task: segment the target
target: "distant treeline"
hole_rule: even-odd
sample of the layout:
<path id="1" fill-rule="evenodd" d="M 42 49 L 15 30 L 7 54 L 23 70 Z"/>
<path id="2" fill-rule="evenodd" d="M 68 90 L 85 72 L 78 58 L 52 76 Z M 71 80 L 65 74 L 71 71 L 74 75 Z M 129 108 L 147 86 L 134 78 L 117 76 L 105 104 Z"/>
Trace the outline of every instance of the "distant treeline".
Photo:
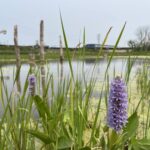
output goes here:
<path id="1" fill-rule="evenodd" d="M 39 53 L 39 49 L 40 47 L 36 45 L 34 46 L 19 46 L 21 53 L 23 54 L 34 53 L 32 52 L 36 53 Z M 0 54 L 4 54 L 8 53 L 10 54 L 14 54 L 14 45 L 0 45 Z M 95 45 L 97 44 L 93 45 L 95 44 L 90 45 L 89 44 L 85 45 L 85 49 L 88 51 L 97 51 L 101 48 Z M 59 51 L 60 49 L 59 47 L 55 47 L 45 46 L 44 49 L 45 47 L 45 51 Z M 82 49 L 82 47 L 78 48 L 73 47 L 69 47 L 70 52 L 71 51 L 80 50 Z M 113 48 L 113 46 L 103 46 L 103 49 L 106 50 L 112 50 Z M 116 49 L 121 50 L 128 50 L 131 48 L 127 47 L 119 47 Z M 65 47 L 64 48 L 65 50 Z"/>
<path id="2" fill-rule="evenodd" d="M 150 51 L 150 27 L 148 26 L 142 26 L 144 27 L 139 27 L 136 32 L 136 38 L 128 41 L 128 46 L 131 47 L 132 50 L 135 51 Z"/>

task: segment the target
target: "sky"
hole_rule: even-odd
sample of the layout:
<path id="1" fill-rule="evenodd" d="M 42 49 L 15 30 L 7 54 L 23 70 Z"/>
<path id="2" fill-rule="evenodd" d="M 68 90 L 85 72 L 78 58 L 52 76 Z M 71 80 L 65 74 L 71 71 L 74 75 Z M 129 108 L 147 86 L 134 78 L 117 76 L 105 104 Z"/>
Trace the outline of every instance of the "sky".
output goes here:
<path id="1" fill-rule="evenodd" d="M 19 37 L 19 45 L 34 45 L 39 38 L 39 28 L 40 20 L 44 20 L 45 32 L 45 44 L 52 46 L 59 46 L 59 35 L 62 35 L 61 25 L 60 20 L 60 16 L 59 12 L 61 11 L 62 16 L 66 33 L 69 46 L 75 47 L 83 38 L 83 33 L 84 27 L 86 34 L 86 43 L 97 43 L 98 34 L 100 34 L 100 42 L 102 42 L 107 32 L 112 25 L 113 28 L 107 42 L 108 45 L 114 45 L 121 30 L 121 29 L 126 21 L 127 24 L 119 45 L 120 46 L 127 46 L 127 42 L 131 39 L 135 39 L 136 37 L 135 33 L 138 27 L 146 26 L 150 26 L 150 21 L 149 17 L 150 13 L 150 0 L 0 0 L 0 30 L 5 29 L 7 30 L 7 34 L 5 35 L 0 34 L 0 44 L 13 44 L 13 29 L 14 25 L 18 25 Z"/>

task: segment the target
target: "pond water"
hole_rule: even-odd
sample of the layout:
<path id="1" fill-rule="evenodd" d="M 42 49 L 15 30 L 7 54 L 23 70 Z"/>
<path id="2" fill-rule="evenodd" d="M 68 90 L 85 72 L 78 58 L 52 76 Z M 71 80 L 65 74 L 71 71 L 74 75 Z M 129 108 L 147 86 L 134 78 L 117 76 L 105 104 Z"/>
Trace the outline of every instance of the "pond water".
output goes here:
<path id="1" fill-rule="evenodd" d="M 102 82 L 104 79 L 105 72 L 108 65 L 108 59 L 100 59 L 96 61 L 95 59 L 90 59 L 86 60 L 73 60 L 72 63 L 73 73 L 75 77 L 77 77 L 82 80 L 84 73 L 87 83 L 91 78 L 96 78 L 97 82 Z M 42 65 L 34 65 L 34 68 L 38 70 L 38 68 L 40 73 L 43 70 L 46 76 L 49 71 L 49 75 L 53 75 L 53 77 L 56 84 L 60 77 L 60 76 L 67 77 L 70 75 L 70 71 L 69 62 L 67 61 L 63 61 L 65 62 L 61 65 L 58 61 L 48 61 L 47 64 L 40 66 Z M 130 61 L 126 58 L 123 59 L 119 58 L 113 58 L 108 69 L 108 74 L 110 79 L 112 79 L 115 71 L 115 75 L 120 75 L 124 76 L 127 71 L 128 66 Z M 9 63 L 6 65 L 1 65 L 1 74 L 0 72 L 1 79 L 3 78 L 6 86 L 8 90 L 8 92 L 11 92 L 14 88 L 13 84 L 15 76 L 16 69 L 16 65 L 14 64 L 9 64 Z M 142 67 L 144 62 L 149 62 L 149 60 L 141 59 L 131 59 L 130 62 L 134 62 L 131 72 L 130 79 L 134 78 L 139 68 Z M 20 75 L 20 79 L 21 89 L 23 89 L 30 67 L 30 65 L 26 63 L 25 63 L 21 65 Z M 93 71 L 94 65 L 95 66 L 94 73 Z M 93 72 L 93 77 L 92 75 Z M 41 75 L 40 78 L 42 77 Z"/>
<path id="2" fill-rule="evenodd" d="M 83 75 L 85 76 L 84 78 L 88 84 L 91 78 L 96 80 L 96 87 L 98 82 L 98 90 L 94 89 L 92 96 L 92 98 L 97 99 L 99 98 L 100 94 L 100 86 L 99 88 L 100 83 L 104 81 L 104 78 L 107 67 L 109 62 L 108 59 L 100 59 L 96 61 L 95 59 L 90 59 L 86 60 L 73 60 L 72 62 L 72 66 L 74 77 L 79 79 L 83 82 Z M 69 79 L 70 74 L 71 76 L 69 64 L 68 60 L 63 62 L 65 63 L 61 64 L 60 65 L 59 61 L 49 61 L 44 65 L 36 64 L 32 65 L 32 68 L 36 74 L 37 71 L 37 79 L 40 84 L 38 84 L 39 88 L 39 90 L 35 92 L 42 95 L 42 89 L 43 91 L 42 84 L 42 79 L 47 85 L 47 78 L 49 79 L 51 75 L 53 76 L 54 86 L 54 90 L 56 93 L 57 89 L 58 81 L 65 79 Z M 6 64 L 1 64 L 1 69 L 0 78 L 1 76 L 0 85 L 0 97 L 2 96 L 1 95 L 4 90 L 1 85 L 4 80 L 5 90 L 6 88 L 9 96 L 12 91 L 13 91 L 14 95 L 17 95 L 23 92 L 23 90 L 28 73 L 31 67 L 31 64 L 27 63 L 23 63 L 20 70 L 20 74 L 19 87 L 17 83 L 14 86 L 14 82 L 16 71 L 16 64 L 12 64 L 8 63 Z M 144 63 L 145 63 L 149 64 L 150 60 L 142 59 L 133 59 L 129 60 L 125 58 L 124 59 L 118 58 L 113 58 L 108 69 L 108 73 L 110 81 L 111 81 L 114 76 L 114 72 L 115 72 L 115 76 L 117 75 L 122 76 L 124 77 L 127 71 L 128 66 L 134 61 L 133 66 L 131 70 L 130 77 L 130 81 L 134 80 L 136 76 L 139 69 L 142 68 Z M 3 109 L 1 104 L 0 107 L 0 117 L 3 113 Z M 49 89 L 50 91 L 48 95 L 51 97 L 51 90 Z M 3 95 L 4 99 L 7 99 L 5 94 Z M 35 116 L 37 116 L 37 112 L 35 112 Z M 105 93 L 105 91 L 103 91 L 103 96 Z M 5 105 L 7 102 L 7 100 L 5 100 Z M 18 99 L 14 99 L 15 101 Z"/>

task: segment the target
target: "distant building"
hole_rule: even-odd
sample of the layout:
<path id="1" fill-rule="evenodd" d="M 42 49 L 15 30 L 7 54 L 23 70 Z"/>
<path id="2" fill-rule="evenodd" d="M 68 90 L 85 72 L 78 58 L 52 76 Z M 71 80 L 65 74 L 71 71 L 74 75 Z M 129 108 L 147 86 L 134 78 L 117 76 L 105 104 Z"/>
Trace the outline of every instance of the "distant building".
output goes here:
<path id="1" fill-rule="evenodd" d="M 101 45 L 99 44 L 87 44 L 86 43 L 85 48 L 90 49 L 99 49 Z"/>
<path id="2" fill-rule="evenodd" d="M 96 50 L 101 48 L 103 46 L 100 44 L 87 44 L 86 43 L 85 48 L 90 49 L 95 49 Z M 104 44 L 103 49 L 113 49 L 115 47 L 111 45 L 105 45 Z"/>

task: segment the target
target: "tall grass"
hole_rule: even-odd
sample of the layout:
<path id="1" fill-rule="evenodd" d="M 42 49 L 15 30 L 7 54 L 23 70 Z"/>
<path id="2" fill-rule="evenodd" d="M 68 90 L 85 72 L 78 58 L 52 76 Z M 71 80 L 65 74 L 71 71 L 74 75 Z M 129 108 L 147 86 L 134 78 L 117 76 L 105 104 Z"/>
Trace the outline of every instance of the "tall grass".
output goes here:
<path id="1" fill-rule="evenodd" d="M 2 112 L 0 123 L 0 149 L 32 150 L 36 149 L 61 150 L 106 150 L 124 150 L 128 149 L 135 150 L 143 150 L 150 149 L 150 105 L 149 101 L 150 93 L 150 70 L 149 72 L 145 63 L 133 81 L 130 75 L 136 59 L 134 60 L 129 57 L 127 60 L 125 72 L 126 73 L 120 72 L 120 74 L 125 81 L 128 87 L 129 108 L 128 111 L 128 123 L 121 133 L 118 134 L 107 126 L 106 118 L 108 97 L 110 80 L 109 68 L 112 62 L 115 51 L 126 26 L 124 25 L 118 37 L 113 51 L 107 62 L 107 66 L 104 73 L 105 77 L 102 83 L 98 81 L 94 76 L 97 63 L 91 68 L 92 72 L 90 78 L 90 80 L 86 78 L 87 76 L 84 71 L 84 63 L 82 66 L 82 71 L 81 73 L 82 77 L 75 73 L 72 64 L 72 60 L 68 46 L 67 38 L 64 27 L 62 17 L 61 18 L 61 22 L 65 46 L 66 46 L 67 57 L 70 69 L 70 75 L 60 77 L 60 71 L 57 77 L 58 81 L 54 75 L 50 73 L 51 68 L 46 64 L 39 67 L 37 66 L 34 68 L 31 66 L 22 89 L 19 93 L 14 91 L 8 91 L 8 88 L 3 78 L 0 83 L 0 101 Z M 29 95 L 28 88 L 28 78 L 29 74 L 35 74 L 36 78 L 36 95 L 34 96 Z M 96 85 L 100 85 L 99 96 L 98 100 L 94 101 L 93 99 L 93 95 Z M 17 80 L 20 74 L 20 68 L 14 76 L 13 86 L 15 90 Z M 109 36 L 111 29 L 110 28 L 104 40 L 103 45 L 104 46 Z M 85 46 L 81 51 L 81 58 L 84 59 Z M 103 49 L 100 49 L 97 61 L 102 54 Z M 85 31 L 84 29 L 83 38 L 83 45 L 85 45 Z M 114 68 L 114 78 L 117 74 Z M 132 93 L 138 91 L 136 96 Z M 1 76 L 3 76 L 3 72 L 1 69 Z"/>

